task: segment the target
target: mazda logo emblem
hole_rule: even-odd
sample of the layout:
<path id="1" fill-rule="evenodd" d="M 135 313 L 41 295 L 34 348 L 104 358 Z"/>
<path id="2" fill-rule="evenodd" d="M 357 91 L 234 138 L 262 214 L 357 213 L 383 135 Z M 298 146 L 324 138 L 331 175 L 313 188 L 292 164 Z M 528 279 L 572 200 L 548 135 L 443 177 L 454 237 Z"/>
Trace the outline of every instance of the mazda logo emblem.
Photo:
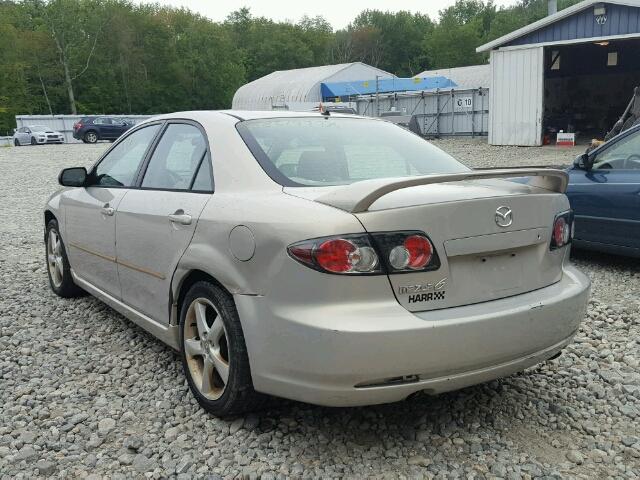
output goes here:
<path id="1" fill-rule="evenodd" d="M 503 227 L 509 227 L 513 222 L 513 216 L 512 211 L 509 207 L 505 206 L 501 206 L 496 209 L 495 216 L 495 221 L 498 226 Z"/>

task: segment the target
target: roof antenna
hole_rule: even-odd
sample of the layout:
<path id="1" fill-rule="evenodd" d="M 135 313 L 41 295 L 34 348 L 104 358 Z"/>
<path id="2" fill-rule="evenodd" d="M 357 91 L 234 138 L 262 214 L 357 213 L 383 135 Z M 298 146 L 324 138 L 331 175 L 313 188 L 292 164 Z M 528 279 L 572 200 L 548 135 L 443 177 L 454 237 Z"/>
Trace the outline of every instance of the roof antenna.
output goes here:
<path id="1" fill-rule="evenodd" d="M 321 101 L 319 105 L 319 110 L 320 114 L 328 117 L 330 114 L 329 110 L 325 109 Z"/>

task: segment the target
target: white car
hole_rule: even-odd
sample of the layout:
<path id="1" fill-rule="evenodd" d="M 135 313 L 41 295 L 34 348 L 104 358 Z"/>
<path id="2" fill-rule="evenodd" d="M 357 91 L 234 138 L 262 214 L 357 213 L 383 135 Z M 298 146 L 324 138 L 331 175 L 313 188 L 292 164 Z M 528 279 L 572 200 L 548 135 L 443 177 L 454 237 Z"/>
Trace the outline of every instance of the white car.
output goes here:
<path id="1" fill-rule="evenodd" d="M 573 338 L 585 313 L 590 281 L 568 262 L 573 218 L 566 195 L 567 173 L 543 169 L 473 171 L 413 133 L 385 121 L 341 114 L 227 111 L 178 113 L 149 119 L 126 132 L 89 171 L 81 167 L 62 170 L 59 179 L 65 188 L 50 197 L 44 212 L 49 277 L 53 291 L 64 298 L 86 290 L 182 353 L 185 374 L 195 397 L 206 410 L 222 415 L 254 408 L 264 393 L 331 407 L 396 402 L 420 391 L 435 394 L 512 374 L 558 354 Z"/>
<path id="2" fill-rule="evenodd" d="M 49 127 L 41 125 L 32 125 L 19 128 L 14 132 L 13 139 L 14 146 L 46 144 L 60 144 L 65 142 L 65 138 L 62 133 L 54 130 Z"/>

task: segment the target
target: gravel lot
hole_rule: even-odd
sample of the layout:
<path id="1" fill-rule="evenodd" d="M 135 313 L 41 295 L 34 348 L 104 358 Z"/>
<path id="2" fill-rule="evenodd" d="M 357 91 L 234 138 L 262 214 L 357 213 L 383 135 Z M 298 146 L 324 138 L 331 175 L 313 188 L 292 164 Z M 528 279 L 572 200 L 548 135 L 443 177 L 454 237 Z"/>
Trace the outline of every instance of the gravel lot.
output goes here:
<path id="1" fill-rule="evenodd" d="M 49 291 L 44 261 L 42 205 L 56 186 L 56 177 L 61 167 L 90 164 L 109 144 L 0 148 L 0 367 L 0 479 L 51 476 L 63 478 L 283 478 L 287 477 L 466 478 L 638 478 L 640 472 L 640 261 L 578 252 L 575 262 L 593 279 L 593 293 L 587 317 L 575 341 L 559 358 L 512 377 L 433 398 L 425 397 L 391 405 L 350 409 L 329 409 L 278 400 L 271 410 L 225 421 L 209 416 L 199 409 L 187 388 L 177 354 L 92 297 L 61 301 Z M 569 163 L 582 149 L 488 147 L 483 140 L 442 140 L 435 143 L 473 166 L 497 166 Z"/>

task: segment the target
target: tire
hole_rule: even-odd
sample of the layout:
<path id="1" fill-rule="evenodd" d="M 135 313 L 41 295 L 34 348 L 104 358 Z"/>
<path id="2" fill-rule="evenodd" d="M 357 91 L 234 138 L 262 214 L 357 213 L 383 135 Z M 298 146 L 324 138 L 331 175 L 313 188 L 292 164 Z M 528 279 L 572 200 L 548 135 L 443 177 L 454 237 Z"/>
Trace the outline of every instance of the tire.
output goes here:
<path id="1" fill-rule="evenodd" d="M 18 147 L 21 146 L 21 145 L 17 138 L 15 138 L 14 141 L 14 146 Z"/>
<path id="2" fill-rule="evenodd" d="M 85 133 L 84 136 L 85 143 L 95 144 L 98 140 L 98 135 L 96 131 L 90 130 Z"/>
<path id="3" fill-rule="evenodd" d="M 180 335 L 181 357 L 186 378 L 191 391 L 201 406 L 210 413 L 217 416 L 233 415 L 257 409 L 263 404 L 266 397 L 256 392 L 253 388 L 247 351 L 243 333 L 235 305 L 230 295 L 209 281 L 199 281 L 190 288 L 185 296 L 181 306 L 180 323 Z M 201 324 L 204 318 L 206 326 Z M 227 381 L 222 380 L 226 375 Z"/>
<path id="4" fill-rule="evenodd" d="M 59 232 L 58 222 L 54 219 L 48 221 L 45 237 L 45 249 L 48 275 L 50 286 L 54 293 L 59 296 L 65 298 L 71 298 L 83 295 L 83 290 L 74 283 L 72 277 L 69 263 L 65 247 Z"/>
<path id="5" fill-rule="evenodd" d="M 31 137 L 30 144 L 33 145 L 37 145 L 37 141 L 36 141 L 35 137 Z"/>

